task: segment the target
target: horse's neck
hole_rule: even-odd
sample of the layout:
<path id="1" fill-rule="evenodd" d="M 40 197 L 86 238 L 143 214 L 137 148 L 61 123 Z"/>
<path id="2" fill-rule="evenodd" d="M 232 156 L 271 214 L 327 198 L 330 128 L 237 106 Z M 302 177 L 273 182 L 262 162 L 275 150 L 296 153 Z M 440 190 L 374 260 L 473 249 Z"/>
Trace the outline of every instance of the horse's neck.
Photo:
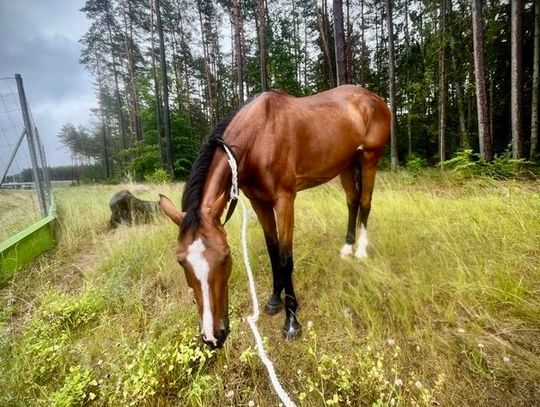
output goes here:
<path id="1" fill-rule="evenodd" d="M 221 149 L 217 149 L 215 154 L 204 185 L 200 208 L 201 214 L 209 214 L 216 219 L 220 219 L 229 198 L 231 185 L 232 181 L 231 170 L 229 166 L 226 154 Z"/>

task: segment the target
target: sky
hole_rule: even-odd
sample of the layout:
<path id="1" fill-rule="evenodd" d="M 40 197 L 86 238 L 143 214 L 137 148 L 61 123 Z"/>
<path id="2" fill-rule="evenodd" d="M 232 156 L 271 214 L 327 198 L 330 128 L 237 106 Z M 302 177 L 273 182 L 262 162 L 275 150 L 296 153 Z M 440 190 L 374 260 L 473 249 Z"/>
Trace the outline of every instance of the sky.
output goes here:
<path id="1" fill-rule="evenodd" d="M 44 145 L 48 163 L 52 166 L 70 164 L 70 156 L 60 144 L 57 136 L 63 124 L 69 122 L 88 126 L 91 121 L 90 108 L 96 104 L 92 80 L 89 74 L 79 62 L 81 46 L 78 41 L 85 33 L 90 24 L 79 10 L 84 6 L 85 0 L 0 0 L 0 77 L 12 77 L 16 73 L 21 73 L 23 79 L 28 102 Z"/>

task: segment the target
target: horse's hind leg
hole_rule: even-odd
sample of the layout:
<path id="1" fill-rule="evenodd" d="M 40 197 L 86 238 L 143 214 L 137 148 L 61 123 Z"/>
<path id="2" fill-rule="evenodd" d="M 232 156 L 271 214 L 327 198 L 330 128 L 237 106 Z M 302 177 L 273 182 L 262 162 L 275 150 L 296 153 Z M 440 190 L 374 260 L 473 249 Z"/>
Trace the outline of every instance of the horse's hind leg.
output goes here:
<path id="1" fill-rule="evenodd" d="M 348 211 L 348 216 L 347 229 L 344 246 L 341 249 L 340 254 L 343 258 L 353 254 L 353 248 L 356 238 L 356 225 L 358 214 L 359 206 L 360 192 L 355 177 L 357 169 L 357 163 L 353 162 L 340 176 L 341 183 L 346 195 Z"/>
<path id="2" fill-rule="evenodd" d="M 273 291 L 265 307 L 265 313 L 271 315 L 275 315 L 282 309 L 283 305 L 281 298 L 281 294 L 284 287 L 283 275 L 280 270 L 279 259 L 279 246 L 278 242 L 276 224 L 272 205 L 251 199 L 252 206 L 256 213 L 264 233 L 267 249 L 270 259 L 273 276 Z"/>
<path id="3" fill-rule="evenodd" d="M 360 156 L 361 172 L 361 180 L 360 209 L 359 213 L 360 217 L 360 231 L 355 256 L 358 258 L 364 258 L 368 257 L 367 250 L 368 242 L 367 223 L 371 208 L 371 202 L 375 179 L 376 171 L 376 167 L 381 154 L 380 150 L 371 151 L 362 151 Z"/>

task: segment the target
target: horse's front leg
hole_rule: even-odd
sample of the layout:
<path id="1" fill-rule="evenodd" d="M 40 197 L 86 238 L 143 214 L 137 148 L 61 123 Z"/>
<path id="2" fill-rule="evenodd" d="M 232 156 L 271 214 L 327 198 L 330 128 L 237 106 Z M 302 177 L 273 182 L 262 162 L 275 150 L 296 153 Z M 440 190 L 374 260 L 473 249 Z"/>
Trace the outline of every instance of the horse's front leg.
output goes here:
<path id="1" fill-rule="evenodd" d="M 284 279 L 280 269 L 279 252 L 279 246 L 275 218 L 272 205 L 265 202 L 255 200 L 251 200 L 252 206 L 256 213 L 264 233 L 267 249 L 270 259 L 273 276 L 273 291 L 265 307 L 265 313 L 272 315 L 277 314 L 283 307 L 281 296 L 284 286 Z"/>
<path id="2" fill-rule="evenodd" d="M 285 296 L 286 318 L 283 329 L 284 335 L 287 340 L 295 339 L 301 332 L 301 326 L 297 319 L 297 312 L 298 304 L 294 290 L 292 278 L 293 268 L 293 253 L 292 249 L 294 220 L 294 194 L 280 196 L 276 202 L 274 209 L 276 217 L 279 246 L 279 260 L 280 272 L 284 282 Z"/>

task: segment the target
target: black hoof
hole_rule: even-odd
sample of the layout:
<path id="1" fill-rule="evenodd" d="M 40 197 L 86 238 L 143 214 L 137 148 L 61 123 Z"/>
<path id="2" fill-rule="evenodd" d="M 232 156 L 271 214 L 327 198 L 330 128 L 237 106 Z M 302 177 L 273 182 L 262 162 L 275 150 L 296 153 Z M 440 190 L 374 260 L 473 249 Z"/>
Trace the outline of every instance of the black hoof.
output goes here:
<path id="1" fill-rule="evenodd" d="M 280 297 L 276 297 L 272 295 L 269 299 L 265 307 L 264 312 L 269 315 L 274 315 L 280 312 L 283 306 L 283 303 Z"/>
<path id="2" fill-rule="evenodd" d="M 284 338 L 289 341 L 293 340 L 299 337 L 301 334 L 302 329 L 300 324 L 298 322 L 294 316 L 287 318 L 283 331 Z"/>

